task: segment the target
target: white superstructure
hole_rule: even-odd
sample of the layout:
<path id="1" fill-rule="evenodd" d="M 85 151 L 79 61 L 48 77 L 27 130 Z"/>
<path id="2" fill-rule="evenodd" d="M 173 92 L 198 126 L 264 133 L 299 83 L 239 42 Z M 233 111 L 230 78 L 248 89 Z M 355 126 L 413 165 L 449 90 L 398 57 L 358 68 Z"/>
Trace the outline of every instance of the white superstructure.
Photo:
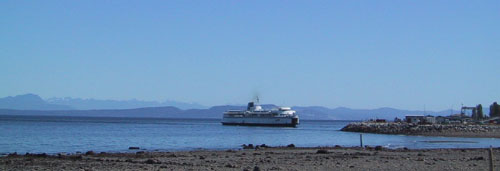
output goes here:
<path id="1" fill-rule="evenodd" d="M 258 126 L 283 126 L 294 127 L 299 124 L 299 118 L 295 111 L 288 107 L 280 107 L 276 109 L 269 110 L 265 110 L 259 105 L 255 105 L 254 102 L 249 102 L 246 111 L 240 110 L 231 110 L 224 112 L 222 123 L 224 125 L 235 125 Z"/>

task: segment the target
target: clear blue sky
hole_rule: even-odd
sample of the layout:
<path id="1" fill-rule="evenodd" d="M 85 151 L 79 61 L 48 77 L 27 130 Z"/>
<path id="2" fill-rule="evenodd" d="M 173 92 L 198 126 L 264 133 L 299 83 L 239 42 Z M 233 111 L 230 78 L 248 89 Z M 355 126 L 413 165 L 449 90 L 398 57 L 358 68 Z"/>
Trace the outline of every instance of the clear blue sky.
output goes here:
<path id="1" fill-rule="evenodd" d="M 466 105 L 482 104 L 487 107 L 494 101 L 500 101 L 500 1 L 407 1 L 403 0 L 387 1 L 166 1 L 13 1 L 0 1 L 0 97 L 29 93 L 36 93 L 44 98 L 55 97 L 74 97 L 104 99 L 174 100 L 200 103 L 206 105 L 243 104 L 252 99 L 255 93 L 261 94 L 261 102 L 288 105 L 369 108 L 386 107 L 435 110 L 449 109 L 453 105 L 456 109 L 462 102 Z"/>

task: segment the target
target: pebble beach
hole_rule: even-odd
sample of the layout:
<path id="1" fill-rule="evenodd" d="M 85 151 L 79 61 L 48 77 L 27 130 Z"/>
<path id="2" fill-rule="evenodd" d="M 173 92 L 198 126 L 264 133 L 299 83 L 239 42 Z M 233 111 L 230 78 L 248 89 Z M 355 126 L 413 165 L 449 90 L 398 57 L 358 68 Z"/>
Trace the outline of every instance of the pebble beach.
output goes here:
<path id="1" fill-rule="evenodd" d="M 122 170 L 241 170 L 247 170 L 251 171 L 260 170 L 388 170 L 487 170 L 489 160 L 488 149 L 483 148 L 471 149 L 422 149 L 418 150 L 406 149 L 388 149 L 381 147 L 369 147 L 365 148 L 355 147 L 340 147 L 319 147 L 313 148 L 283 147 L 217 151 L 209 150 L 170 152 L 147 152 L 141 151 L 126 153 L 95 153 L 91 151 L 81 154 L 60 154 L 56 155 L 38 154 L 11 154 L 0 158 L 0 170 Z M 493 149 L 495 170 L 499 170 L 500 164 L 500 149 Z"/>

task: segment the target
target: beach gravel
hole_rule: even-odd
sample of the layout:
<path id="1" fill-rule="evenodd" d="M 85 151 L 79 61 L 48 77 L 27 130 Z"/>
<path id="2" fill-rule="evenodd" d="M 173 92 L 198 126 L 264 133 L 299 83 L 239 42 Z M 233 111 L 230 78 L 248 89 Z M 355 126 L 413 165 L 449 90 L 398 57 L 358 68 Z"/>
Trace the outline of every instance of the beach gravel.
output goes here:
<path id="1" fill-rule="evenodd" d="M 270 148 L 218 151 L 203 150 L 199 151 L 169 152 L 145 152 L 141 154 L 131 153 L 97 153 L 85 155 L 79 154 L 55 155 L 13 155 L 0 157 L 0 170 L 121 170 L 241 170 L 369 170 L 488 170 L 488 149 L 423 149 L 419 150 L 397 149 L 379 149 L 369 148 L 365 149 L 353 147 L 349 148 L 341 147 L 301 148 Z M 496 167 L 495 171 L 500 169 L 500 149 L 494 149 L 494 163 Z"/>

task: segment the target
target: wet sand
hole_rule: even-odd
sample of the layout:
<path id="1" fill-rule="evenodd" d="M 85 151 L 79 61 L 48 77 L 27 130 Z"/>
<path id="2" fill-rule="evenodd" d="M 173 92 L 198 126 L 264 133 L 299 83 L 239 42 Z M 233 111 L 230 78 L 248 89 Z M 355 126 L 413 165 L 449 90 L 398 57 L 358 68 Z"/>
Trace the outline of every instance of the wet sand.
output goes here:
<path id="1" fill-rule="evenodd" d="M 218 151 L 210 151 L 158 152 L 149 152 L 113 153 L 58 155 L 13 155 L 0 157 L 0 170 L 250 170 L 372 170 L 488 170 L 488 149 L 443 149 L 421 150 L 371 148 L 367 149 L 357 148 L 329 147 L 319 148 L 293 148 L 281 147 L 279 148 L 270 148 Z M 495 170 L 500 170 L 500 149 L 496 148 L 494 152 L 494 158 Z"/>

